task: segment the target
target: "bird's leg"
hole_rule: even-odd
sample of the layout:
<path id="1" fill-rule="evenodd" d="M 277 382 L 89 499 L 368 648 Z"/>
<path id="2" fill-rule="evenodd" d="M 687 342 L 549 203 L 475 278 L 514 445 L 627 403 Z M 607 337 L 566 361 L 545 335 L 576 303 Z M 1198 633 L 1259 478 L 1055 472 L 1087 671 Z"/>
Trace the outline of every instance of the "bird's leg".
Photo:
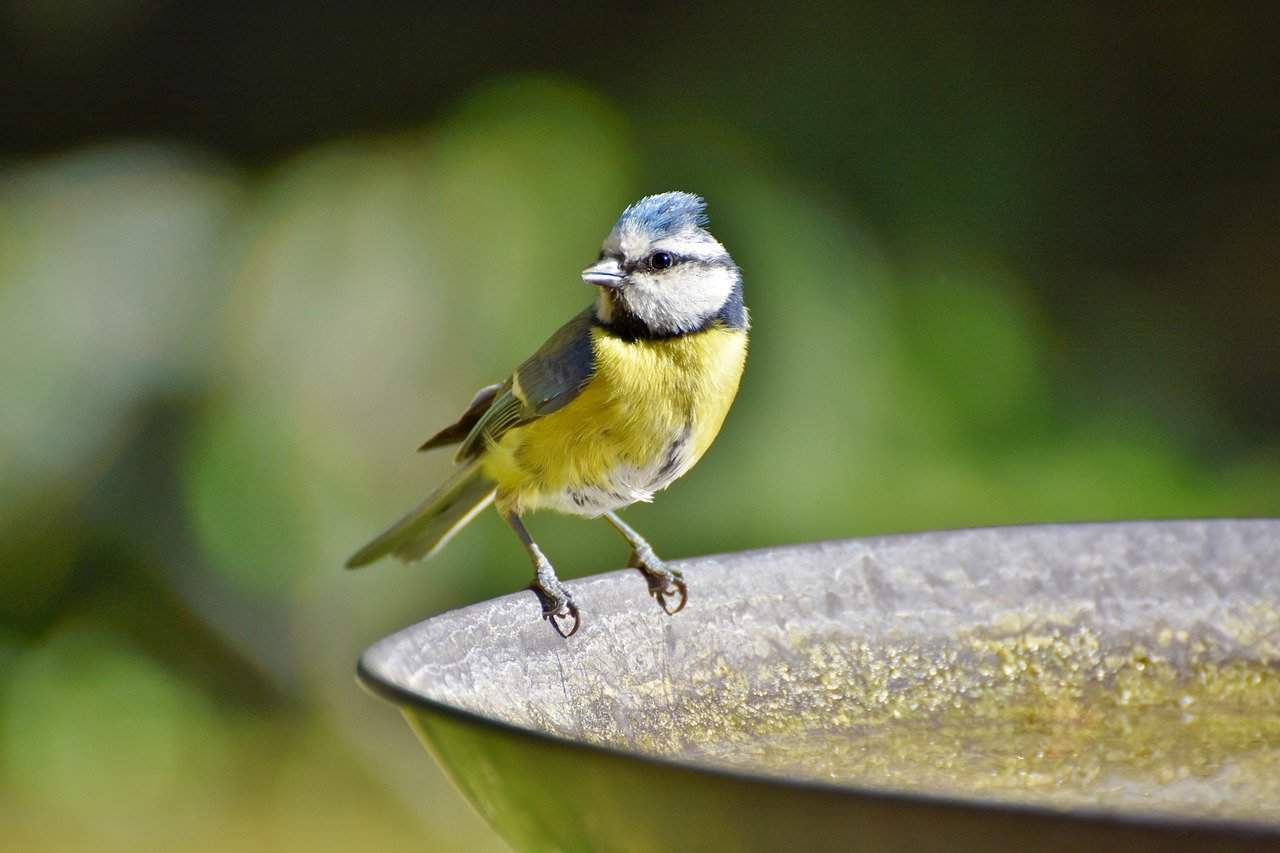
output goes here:
<path id="1" fill-rule="evenodd" d="M 551 622 L 556 631 L 565 639 L 576 633 L 580 625 L 579 611 L 569 592 L 557 577 L 553 567 L 533 540 L 517 514 L 513 512 L 503 512 L 502 516 L 511 527 L 525 548 L 534 566 L 535 576 L 529 588 L 537 595 L 541 604 L 543 618 Z M 572 627 L 566 632 L 560 622 L 572 619 Z"/>
<path id="2" fill-rule="evenodd" d="M 673 615 L 683 609 L 687 602 L 687 586 L 680 572 L 667 566 L 655 553 L 647 541 L 636 531 L 620 519 L 616 513 L 608 512 L 604 516 L 609 523 L 631 546 L 631 554 L 627 565 L 642 572 L 647 582 L 650 593 L 668 614 Z M 668 605 L 668 598 L 678 595 L 680 602 L 673 607 Z"/>

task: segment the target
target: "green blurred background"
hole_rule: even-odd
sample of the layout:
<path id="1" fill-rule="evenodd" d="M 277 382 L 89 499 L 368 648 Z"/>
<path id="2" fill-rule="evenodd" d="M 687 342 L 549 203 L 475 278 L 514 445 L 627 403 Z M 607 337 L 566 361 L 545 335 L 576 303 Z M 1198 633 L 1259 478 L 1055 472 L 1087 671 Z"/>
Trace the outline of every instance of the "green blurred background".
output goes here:
<path id="1" fill-rule="evenodd" d="M 669 557 L 830 537 L 1008 522 L 1280 513 L 1280 64 L 1272 15 L 1226 4 L 1128 6 L 789 3 L 778 11 L 679 2 L 530 5 L 515 3 L 341 5 L 265 0 L 249 11 L 164 0 L 0 1 L 0 511 L 0 823 L 8 850 L 502 849 L 419 749 L 394 711 L 359 691 L 352 678 L 356 654 L 376 638 L 435 612 L 523 586 L 529 568 L 514 538 L 488 513 L 429 566 L 342 572 L 343 558 L 427 491 L 448 467 L 447 454 L 417 456 L 412 449 L 590 299 L 578 276 L 623 205 L 644 193 L 680 188 L 706 194 L 715 231 L 743 266 L 756 329 L 742 394 L 716 446 L 690 478 L 628 516 Z M 530 525 L 566 576 L 617 568 L 624 550 L 603 524 L 541 516 Z"/>

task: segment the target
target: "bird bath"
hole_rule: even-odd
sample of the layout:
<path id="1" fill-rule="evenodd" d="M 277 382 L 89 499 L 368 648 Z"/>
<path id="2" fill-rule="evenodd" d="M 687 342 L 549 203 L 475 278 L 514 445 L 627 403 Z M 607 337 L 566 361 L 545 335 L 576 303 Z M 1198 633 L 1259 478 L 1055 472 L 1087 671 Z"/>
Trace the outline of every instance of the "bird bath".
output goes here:
<path id="1" fill-rule="evenodd" d="M 380 641 L 362 656 L 358 672 L 367 688 L 399 705 L 414 730 L 476 808 L 518 850 L 769 850 L 1280 851 L 1280 520 L 1213 520 L 1011 527 L 840 541 L 706 557 L 680 563 L 691 588 L 687 610 L 669 618 L 650 600 L 639 572 L 613 572 L 569 583 L 584 615 L 580 633 L 565 642 L 541 621 L 533 594 L 514 594 L 437 616 Z"/>

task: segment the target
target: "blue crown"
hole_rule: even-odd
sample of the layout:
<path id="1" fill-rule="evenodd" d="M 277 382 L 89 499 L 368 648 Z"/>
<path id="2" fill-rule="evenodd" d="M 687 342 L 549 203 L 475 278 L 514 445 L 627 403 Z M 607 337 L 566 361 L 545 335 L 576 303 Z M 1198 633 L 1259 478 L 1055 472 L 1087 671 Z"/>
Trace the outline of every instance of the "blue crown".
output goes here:
<path id="1" fill-rule="evenodd" d="M 613 228 L 615 233 L 625 230 L 642 232 L 654 238 L 662 238 L 697 228 L 703 228 L 709 223 L 705 211 L 705 201 L 700 197 L 690 193 L 675 191 L 645 197 L 626 208 Z"/>

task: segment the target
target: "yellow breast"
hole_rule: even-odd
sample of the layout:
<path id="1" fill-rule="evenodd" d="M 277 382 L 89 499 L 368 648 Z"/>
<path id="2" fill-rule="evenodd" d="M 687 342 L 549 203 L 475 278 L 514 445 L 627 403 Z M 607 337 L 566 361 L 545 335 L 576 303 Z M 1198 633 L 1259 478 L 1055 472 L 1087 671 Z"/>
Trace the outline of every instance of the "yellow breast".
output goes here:
<path id="1" fill-rule="evenodd" d="M 521 512 L 543 507 L 592 516 L 646 499 L 689 469 L 706 451 L 717 434 L 735 396 L 746 358 L 747 338 L 745 331 L 716 325 L 700 332 L 667 339 L 626 341 L 597 328 L 591 332 L 596 371 L 584 390 L 565 407 L 543 418 L 511 430 L 485 454 L 484 469 L 499 484 L 499 501 Z"/>

